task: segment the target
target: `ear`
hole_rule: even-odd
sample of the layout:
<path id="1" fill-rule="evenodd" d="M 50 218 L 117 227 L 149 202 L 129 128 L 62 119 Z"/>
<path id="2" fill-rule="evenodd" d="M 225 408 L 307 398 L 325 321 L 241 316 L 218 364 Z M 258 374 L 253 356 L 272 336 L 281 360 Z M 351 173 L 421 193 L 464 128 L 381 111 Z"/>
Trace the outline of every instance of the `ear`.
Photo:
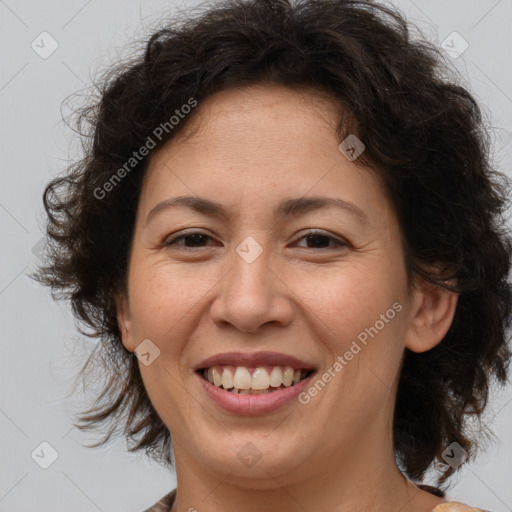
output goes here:
<path id="1" fill-rule="evenodd" d="M 130 352 L 134 352 L 136 346 L 133 339 L 133 335 L 129 303 L 126 294 L 116 296 L 117 314 L 117 320 L 123 345 Z"/>
<path id="2" fill-rule="evenodd" d="M 458 298 L 458 294 L 422 280 L 421 285 L 416 287 L 413 292 L 412 307 L 412 317 L 405 340 L 405 346 L 412 351 L 419 353 L 427 351 L 431 349 L 441 342 L 451 326 L 455 312 Z"/>

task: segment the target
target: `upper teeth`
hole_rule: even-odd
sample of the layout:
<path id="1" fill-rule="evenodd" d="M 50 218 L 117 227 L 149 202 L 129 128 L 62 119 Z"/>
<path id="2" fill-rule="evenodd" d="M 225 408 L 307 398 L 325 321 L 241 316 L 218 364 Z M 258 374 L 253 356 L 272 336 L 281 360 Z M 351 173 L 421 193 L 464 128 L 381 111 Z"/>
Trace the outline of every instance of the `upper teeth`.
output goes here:
<path id="1" fill-rule="evenodd" d="M 299 369 L 295 370 L 291 367 L 287 366 L 280 366 L 249 368 L 241 366 L 236 367 L 232 366 L 219 366 L 217 365 L 204 370 L 203 375 L 208 381 L 216 386 L 226 389 L 234 388 L 239 389 L 245 389 L 264 390 L 270 387 L 279 387 L 283 385 L 288 387 L 300 381 L 307 371 Z"/>

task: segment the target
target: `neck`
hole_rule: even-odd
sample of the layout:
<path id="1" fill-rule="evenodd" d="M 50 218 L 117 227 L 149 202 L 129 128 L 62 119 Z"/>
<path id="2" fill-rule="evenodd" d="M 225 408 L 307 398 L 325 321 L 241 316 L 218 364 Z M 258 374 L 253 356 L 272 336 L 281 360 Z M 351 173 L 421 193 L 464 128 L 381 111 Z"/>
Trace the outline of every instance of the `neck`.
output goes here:
<path id="1" fill-rule="evenodd" d="M 221 474 L 202 465 L 178 443 L 174 448 L 178 492 L 172 512 L 183 512 L 207 510 L 211 512 L 225 512 L 231 510 L 243 510 L 247 512 L 259 512 L 263 509 L 269 512 L 302 512 L 310 510 L 325 510 L 331 512 L 395 512 L 399 510 L 410 512 L 429 512 L 444 500 L 421 490 L 403 476 L 396 465 L 392 448 L 382 451 L 384 440 L 375 438 L 375 442 L 361 443 L 355 450 L 352 445 L 350 454 L 328 454 L 315 458 L 313 453 L 306 463 L 290 472 L 279 473 L 262 465 L 261 478 L 249 481 L 234 474 L 232 469 Z"/>

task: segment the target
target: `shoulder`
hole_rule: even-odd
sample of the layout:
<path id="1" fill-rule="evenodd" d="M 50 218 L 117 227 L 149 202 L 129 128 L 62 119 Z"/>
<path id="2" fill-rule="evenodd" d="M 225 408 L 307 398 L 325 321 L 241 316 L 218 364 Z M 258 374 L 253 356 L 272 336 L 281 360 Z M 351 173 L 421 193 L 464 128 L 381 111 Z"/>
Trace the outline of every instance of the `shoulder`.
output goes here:
<path id="1" fill-rule="evenodd" d="M 457 502 L 450 501 L 450 502 L 443 503 L 439 505 L 432 510 L 432 512 L 491 512 L 486 510 L 478 508 L 471 507 L 465 504 Z"/>
<path id="2" fill-rule="evenodd" d="M 144 510 L 143 512 L 169 512 L 174 502 L 177 488 L 173 490 L 164 496 L 156 503 L 150 507 Z"/>

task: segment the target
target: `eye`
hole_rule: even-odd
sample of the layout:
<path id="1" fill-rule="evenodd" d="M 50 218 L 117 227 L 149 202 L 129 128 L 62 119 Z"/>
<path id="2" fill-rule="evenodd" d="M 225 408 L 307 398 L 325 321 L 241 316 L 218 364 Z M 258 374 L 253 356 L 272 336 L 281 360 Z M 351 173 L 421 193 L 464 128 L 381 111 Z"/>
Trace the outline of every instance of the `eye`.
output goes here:
<path id="1" fill-rule="evenodd" d="M 334 249 L 340 247 L 347 247 L 351 244 L 347 242 L 336 238 L 326 233 L 319 231 L 310 231 L 301 237 L 299 240 L 305 240 L 313 246 L 305 247 L 311 249 Z M 196 231 L 179 235 L 164 242 L 163 246 L 180 246 L 187 249 L 191 249 L 204 247 L 208 240 L 213 238 L 201 232 Z M 177 243 L 182 241 L 185 243 Z M 329 247 L 330 241 L 332 243 Z"/>
<path id="2" fill-rule="evenodd" d="M 189 232 L 170 239 L 164 242 L 163 246 L 167 246 L 178 245 L 188 249 L 191 249 L 199 247 L 204 247 L 204 242 L 211 238 L 210 236 L 200 232 Z M 182 240 L 186 243 L 185 244 L 177 243 Z M 186 245 L 188 241 L 189 245 Z"/>
<path id="3" fill-rule="evenodd" d="M 308 248 L 317 249 L 321 249 L 325 248 L 329 249 L 333 249 L 341 247 L 348 247 L 349 243 L 345 241 L 339 239 L 332 236 L 327 233 L 319 231 L 310 231 L 301 237 L 299 240 L 305 239 L 313 245 L 313 247 L 306 247 Z M 332 241 L 334 244 L 329 247 L 329 241 Z"/>

